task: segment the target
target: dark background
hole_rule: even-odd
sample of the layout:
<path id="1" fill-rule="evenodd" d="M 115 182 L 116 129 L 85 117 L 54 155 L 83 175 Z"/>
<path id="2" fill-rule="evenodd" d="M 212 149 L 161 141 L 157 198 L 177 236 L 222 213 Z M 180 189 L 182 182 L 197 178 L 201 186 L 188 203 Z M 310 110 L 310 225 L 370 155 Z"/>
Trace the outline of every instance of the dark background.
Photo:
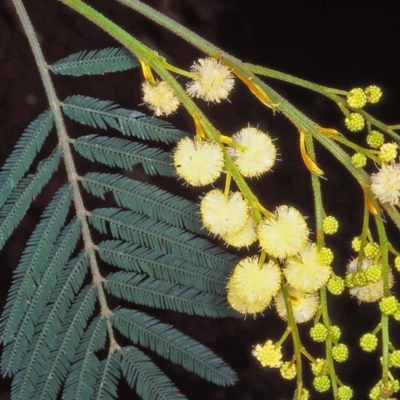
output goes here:
<path id="1" fill-rule="evenodd" d="M 400 26 L 400 2 L 396 0 L 277 1 L 247 0 L 147 0 L 150 4 L 244 61 L 256 63 L 325 85 L 347 90 L 357 86 L 380 85 L 384 92 L 383 101 L 367 109 L 387 124 L 400 124 L 400 61 L 399 48 Z M 251 356 L 252 345 L 269 338 L 277 341 L 286 326 L 269 310 L 262 316 L 240 320 L 214 320 L 163 312 L 163 319 L 210 347 L 230 364 L 239 373 L 239 383 L 233 388 L 219 388 L 161 360 L 157 361 L 189 399 L 243 400 L 268 399 L 291 399 L 295 383 L 281 380 L 277 371 L 261 368 Z M 230 134 L 250 123 L 270 132 L 276 141 L 282 161 L 276 165 L 272 174 L 254 184 L 254 188 L 269 209 L 283 203 L 293 204 L 309 217 L 310 227 L 313 222 L 312 198 L 309 175 L 302 165 L 298 150 L 298 135 L 290 123 L 257 104 L 238 83 L 228 102 L 219 106 L 200 104 L 221 132 Z M 0 5 L 0 157 L 3 162 L 28 123 L 47 107 L 47 101 L 28 45 L 9 0 L 1 0 Z M 82 49 L 96 49 L 117 45 L 110 37 L 55 0 L 24 1 L 40 39 L 48 64 Z M 344 169 L 324 151 L 318 148 L 318 159 L 327 179 L 323 184 L 327 212 L 338 216 L 341 224 L 340 234 L 326 244 L 335 250 L 334 268 L 339 275 L 343 275 L 347 261 L 352 255 L 349 240 L 361 231 L 362 193 L 354 180 L 346 176 Z M 375 356 L 357 352 L 357 338 L 376 325 L 379 316 L 374 305 L 360 306 L 346 295 L 339 300 L 330 297 L 332 322 L 342 326 L 343 341 L 351 346 L 351 359 L 338 368 L 339 377 L 355 389 L 355 399 L 366 398 L 365 392 L 380 378 Z M 184 42 L 113 1 L 92 1 L 91 4 L 165 56 L 170 62 L 186 69 L 201 54 Z M 137 69 L 122 73 L 86 78 L 55 77 L 59 99 L 71 94 L 81 94 L 115 101 L 125 107 L 147 112 L 140 99 L 140 75 Z M 3 253 L 0 280 L 0 309 L 4 306 L 12 272 L 21 254 L 23 244 L 57 186 L 57 181 L 54 188 L 50 186 L 36 201 Z M 268 81 L 271 85 L 321 125 L 343 129 L 342 116 L 336 108 L 319 95 L 278 82 Z M 190 120 L 182 110 L 170 120 L 181 129 L 194 131 Z M 8 399 L 10 381 L 3 378 L 0 398 Z M 126 385 L 121 383 L 120 398 L 137 398 L 128 393 Z M 185 196 L 195 199 L 203 192 L 185 190 Z M 394 245 L 399 247 L 398 231 L 392 230 L 391 237 Z M 394 344 L 399 332 L 398 325 L 393 325 Z M 316 346 L 312 354 L 322 356 L 322 347 Z M 312 394 L 313 399 L 324 399 L 332 396 Z M 360 143 L 364 143 L 364 132 L 359 135 Z M 309 328 L 308 324 L 301 329 L 306 333 Z M 286 359 L 292 356 L 288 348 Z"/>

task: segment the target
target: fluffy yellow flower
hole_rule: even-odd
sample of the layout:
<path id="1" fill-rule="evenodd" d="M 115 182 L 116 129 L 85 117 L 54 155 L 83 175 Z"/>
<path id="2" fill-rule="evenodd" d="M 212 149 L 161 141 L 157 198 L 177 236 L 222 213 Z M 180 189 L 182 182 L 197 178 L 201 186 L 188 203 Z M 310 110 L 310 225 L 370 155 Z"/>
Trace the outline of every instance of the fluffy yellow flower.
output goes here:
<path id="1" fill-rule="evenodd" d="M 383 297 L 383 278 L 376 282 L 370 282 L 363 286 L 356 286 L 349 289 L 350 294 L 355 297 L 361 302 L 373 302 L 377 301 Z M 347 273 L 349 274 L 357 272 L 358 258 L 354 258 L 347 266 Z M 363 258 L 361 265 L 362 271 L 365 271 L 368 267 L 374 263 L 374 261 L 367 258 Z M 394 278 L 391 270 L 389 268 L 389 289 L 393 286 L 394 282 Z M 380 265 L 380 261 L 378 264 Z"/>
<path id="2" fill-rule="evenodd" d="M 213 183 L 221 174 L 224 164 L 223 154 L 222 150 L 218 144 L 205 140 L 197 141 L 194 139 L 187 137 L 183 137 L 178 143 L 174 155 L 174 163 L 177 174 L 192 186 L 202 186 Z"/>
<path id="3" fill-rule="evenodd" d="M 272 261 L 259 266 L 259 257 L 253 256 L 242 259 L 236 266 L 233 273 L 228 282 L 227 287 L 228 292 L 227 297 L 229 303 L 235 310 L 243 314 L 253 314 L 261 312 L 269 305 L 273 297 L 278 291 L 280 287 L 281 277 L 281 269 Z"/>
<path id="4" fill-rule="evenodd" d="M 232 192 L 226 197 L 220 189 L 214 189 L 207 193 L 202 199 L 200 203 L 200 210 L 204 226 L 212 233 L 215 235 L 221 235 L 221 236 L 234 234 L 240 231 L 246 223 L 249 217 L 248 205 L 247 204 L 240 192 Z"/>
<path id="5" fill-rule="evenodd" d="M 327 265 L 323 265 L 320 261 L 320 258 L 317 250 L 317 246 L 313 243 L 309 243 L 307 247 L 296 257 L 286 259 L 285 267 L 283 273 L 288 283 L 294 288 L 300 291 L 310 293 L 315 292 L 327 283 L 331 274 L 331 267 Z"/>
<path id="6" fill-rule="evenodd" d="M 265 219 L 259 224 L 258 231 L 258 236 L 260 244 L 264 251 L 273 256 L 281 259 L 295 255 L 304 250 L 307 244 L 309 232 L 305 219 L 297 209 L 286 205 L 283 205 L 276 208 L 275 213 L 275 218 Z"/>
<path id="7" fill-rule="evenodd" d="M 159 81 L 153 85 L 146 80 L 142 85 L 143 100 L 148 107 L 153 111 L 156 116 L 168 115 L 176 111 L 180 103 L 180 102 L 171 88 L 165 81 Z"/>
<path id="8" fill-rule="evenodd" d="M 281 345 L 277 348 L 271 340 L 267 340 L 264 344 L 257 344 L 251 354 L 260 362 L 263 367 L 279 368 L 282 364 L 282 354 Z"/>
<path id="9" fill-rule="evenodd" d="M 227 244 L 237 248 L 249 247 L 251 245 L 257 240 L 257 235 L 256 231 L 257 227 L 255 220 L 250 216 L 249 216 L 243 228 L 237 232 L 232 234 L 231 232 L 221 236 L 222 238 Z"/>
<path id="10" fill-rule="evenodd" d="M 254 127 L 247 127 L 232 136 L 233 141 L 246 148 L 242 150 L 232 147 L 228 148 L 228 151 L 242 175 L 246 177 L 257 177 L 271 169 L 276 159 L 276 149 L 269 135 L 268 135 Z"/>
<path id="11" fill-rule="evenodd" d="M 294 316 L 296 323 L 303 323 L 308 321 L 313 318 L 317 311 L 320 305 L 320 299 L 318 293 L 305 293 L 288 286 L 289 294 Z M 287 312 L 285 304 L 284 297 L 282 291 L 279 291 L 274 300 L 274 305 L 278 314 L 283 320 L 287 321 Z"/>
<path id="12" fill-rule="evenodd" d="M 226 99 L 233 88 L 234 84 L 234 77 L 227 66 L 223 65 L 221 62 L 214 58 L 209 57 L 204 59 L 200 59 L 192 65 L 191 72 L 195 73 L 198 77 L 194 80 L 187 83 L 187 92 L 192 97 L 200 98 L 206 101 L 218 103 L 222 100 Z"/>
<path id="13" fill-rule="evenodd" d="M 398 163 L 387 164 L 383 163 L 379 172 L 372 174 L 371 179 L 371 190 L 376 197 L 381 203 L 386 204 L 394 205 L 400 203 L 400 164 Z"/>

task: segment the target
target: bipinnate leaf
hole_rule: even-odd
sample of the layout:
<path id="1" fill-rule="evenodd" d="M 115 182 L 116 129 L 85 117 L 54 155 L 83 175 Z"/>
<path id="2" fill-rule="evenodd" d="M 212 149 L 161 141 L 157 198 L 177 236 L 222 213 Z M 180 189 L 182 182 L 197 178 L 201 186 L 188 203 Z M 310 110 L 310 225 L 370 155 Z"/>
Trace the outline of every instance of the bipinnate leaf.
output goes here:
<path id="1" fill-rule="evenodd" d="M 112 400 L 117 398 L 117 389 L 118 381 L 121 375 L 120 360 L 121 360 L 119 351 L 115 350 L 108 354 L 107 358 L 101 361 L 99 368 L 99 376 L 95 386 L 96 390 L 94 395 L 92 398 L 96 400 Z"/>
<path id="2" fill-rule="evenodd" d="M 157 148 L 153 148 L 143 144 L 130 141 L 125 139 L 115 138 L 93 135 L 79 137 L 73 141 L 73 145 L 76 151 L 84 157 L 93 162 L 99 162 L 111 167 L 118 167 L 128 170 L 132 170 L 135 165 L 141 164 L 148 175 L 154 175 L 158 174 L 163 176 L 176 177 L 175 171 L 171 163 L 171 153 Z"/>
<path id="3" fill-rule="evenodd" d="M 127 211 L 116 208 L 102 208 L 91 211 L 89 215 L 89 222 L 102 233 L 106 234 L 109 233 L 115 238 L 138 244 L 145 247 L 159 250 L 165 254 L 173 254 L 193 264 L 201 266 L 207 266 L 208 268 L 227 271 L 233 267 L 237 261 L 237 256 L 228 253 L 223 249 L 215 245 L 207 239 L 199 237 L 189 232 L 130 211 Z"/>
<path id="4" fill-rule="evenodd" d="M 144 273 L 150 276 L 158 279 L 177 283 L 189 287 L 223 296 L 226 294 L 226 281 L 230 273 L 223 270 L 217 270 L 199 266 L 191 263 L 172 254 L 164 254 L 160 251 L 155 249 L 151 249 L 127 242 L 116 240 L 110 240 L 98 243 L 97 250 L 100 258 L 109 264 L 124 270 Z"/>
<path id="5" fill-rule="evenodd" d="M 92 398 L 96 390 L 97 379 L 100 373 L 101 363 L 95 353 L 105 346 L 107 333 L 106 318 L 99 315 L 89 325 L 82 338 L 69 372 L 67 377 L 63 394 L 63 400 L 89 399 Z"/>
<path id="6" fill-rule="evenodd" d="M 179 391 L 172 382 L 151 360 L 148 356 L 139 349 L 132 346 L 124 347 L 119 350 L 121 370 L 123 375 L 131 387 L 135 389 L 138 395 L 144 400 L 169 400 L 174 398 L 174 397 Z M 180 395 L 179 399 L 185 399 L 185 397 Z"/>
<path id="7" fill-rule="evenodd" d="M 76 294 L 80 289 L 87 272 L 89 262 L 87 253 L 82 251 L 79 255 L 67 263 L 56 283 L 49 301 L 38 324 L 36 325 L 35 332 L 27 352 L 23 355 L 24 359 L 21 367 L 16 374 L 13 383 L 13 393 L 18 398 L 30 398 L 36 387 L 36 383 L 43 370 L 46 366 L 57 336 L 54 333 L 58 331 L 67 312 Z M 75 397 L 78 398 L 86 398 L 84 397 Z"/>
<path id="8" fill-rule="evenodd" d="M 138 61 L 129 51 L 124 48 L 119 48 L 111 47 L 106 49 L 87 51 L 80 51 L 58 61 L 49 66 L 49 69 L 55 74 L 76 76 L 105 74 L 111 72 L 116 72 L 128 70 L 138 66 Z"/>
<path id="9" fill-rule="evenodd" d="M 173 327 L 139 311 L 110 307 L 117 298 L 134 305 L 217 318 L 237 315 L 226 302 L 225 281 L 237 259 L 204 237 L 198 215 L 198 205 L 158 187 L 117 174 L 91 172 L 79 176 L 80 186 L 71 179 L 79 174 L 72 164 L 77 153 L 97 165 L 130 170 L 140 164 L 146 174 L 176 178 L 171 151 L 142 142 L 150 140 L 167 144 L 175 143 L 186 134 L 166 122 L 131 110 L 124 109 L 113 103 L 83 96 L 70 96 L 62 105 L 64 113 L 79 123 L 98 129 L 115 129 L 129 138 L 93 134 L 67 139 L 76 152 L 71 159 L 62 139 L 50 155 L 39 161 L 35 171 L 28 173 L 53 125 L 53 113 L 49 111 L 42 114 L 29 125 L 0 172 L 0 249 L 13 233 L 38 195 L 42 192 L 60 165 L 68 171 L 69 182 L 59 188 L 45 209 L 25 246 L 19 263 L 13 274 L 13 280 L 0 321 L 0 340 L 3 347 L 0 363 L 2 376 L 12 377 L 11 399 L 27 400 L 31 399 L 54 400 L 60 397 L 67 400 L 114 399 L 118 397 L 118 381 L 122 376 L 143 400 L 168 400 L 176 396 L 184 398 L 169 378 L 150 358 L 153 352 L 211 382 L 224 386 L 233 384 L 236 379 L 234 372 L 212 351 Z M 54 73 L 77 76 L 123 70 L 136 66 L 137 62 L 125 49 L 110 49 L 78 53 L 61 60 L 50 67 Z M 120 208 L 105 208 L 87 209 L 82 189 L 104 201 L 109 193 Z M 139 347 L 147 348 L 150 355 L 143 352 Z"/>
<path id="10" fill-rule="evenodd" d="M 29 124 L 19 139 L 14 149 L 3 165 L 0 172 L 0 207 L 2 207 L 15 187 L 16 187 L 25 173 L 29 168 L 38 152 L 41 148 L 45 140 L 53 126 L 54 117 L 52 111 L 45 111 Z"/>
<path id="11" fill-rule="evenodd" d="M 199 213 L 199 206 L 195 203 L 150 184 L 138 181 L 118 174 L 96 173 L 89 173 L 81 178 L 82 185 L 87 191 L 96 196 L 105 199 L 105 194 L 109 192 L 113 194 L 118 206 L 126 208 L 159 220 L 175 226 L 179 228 L 184 228 L 192 232 L 200 234 L 204 231 L 200 222 Z"/>
<path id="12" fill-rule="evenodd" d="M 13 281 L 8 295 L 7 302 L 0 320 L 1 341 L 6 345 L 14 336 L 26 310 L 29 306 L 28 301 L 33 297 L 37 284 L 40 280 L 50 254 L 53 245 L 62 228 L 68 213 L 71 201 L 71 194 L 69 185 L 64 185 L 56 194 L 45 210 L 40 221 L 29 238 L 23 254 L 19 263 L 13 275 Z"/>
<path id="13" fill-rule="evenodd" d="M 157 142 L 170 143 L 175 143 L 186 134 L 169 123 L 157 118 L 149 117 L 142 113 L 137 111 L 122 108 L 110 101 L 106 101 L 84 96 L 69 96 L 63 101 L 62 108 L 64 113 L 70 118 L 82 124 L 91 126 L 95 128 L 107 129 L 109 127 L 117 130 L 123 134 L 129 136 L 133 136 L 145 140 L 152 140 Z"/>
<path id="14" fill-rule="evenodd" d="M 26 352 L 34 334 L 35 326 L 39 321 L 50 298 L 55 285 L 63 269 L 76 245 L 81 233 L 80 221 L 75 218 L 66 226 L 60 234 L 54 247 L 44 272 L 31 299 L 27 299 L 31 305 L 26 311 L 14 339 L 6 347 L 1 362 L 1 367 L 4 374 L 13 374 L 19 369 L 23 361 Z"/>
<path id="15" fill-rule="evenodd" d="M 221 386 L 225 386 L 234 384 L 237 378 L 233 370 L 228 367 L 225 363 L 208 348 L 186 335 L 177 330 L 170 325 L 162 323 L 158 320 L 146 314 L 133 310 L 123 309 L 119 309 L 114 311 L 112 318 L 113 324 L 120 332 L 132 340 L 133 344 L 149 348 L 153 351 L 176 364 L 180 365 L 189 371 L 195 373 L 201 377 Z"/>
<path id="16" fill-rule="evenodd" d="M 11 235 L 22 219 L 25 215 L 32 202 L 42 190 L 48 182 L 57 168 L 59 164 L 61 153 L 60 149 L 56 149 L 51 156 L 41 162 L 38 166 L 36 174 L 30 174 L 20 181 L 16 188 L 12 192 L 4 205 L 0 210 L 0 249 L 3 247 L 6 241 Z"/>
<path id="17" fill-rule="evenodd" d="M 108 275 L 104 284 L 106 291 L 117 297 L 134 303 L 140 305 L 162 309 L 171 310 L 192 315 L 206 316 L 214 318 L 223 318 L 229 316 L 236 316 L 237 314 L 232 310 L 224 297 L 202 292 L 198 290 L 173 283 L 163 281 L 132 272 L 116 272 Z"/>
<path id="18" fill-rule="evenodd" d="M 35 391 L 32 398 L 45 399 L 56 399 L 59 391 L 67 376 L 73 359 L 74 359 L 77 348 L 87 326 L 89 319 L 93 314 L 97 299 L 97 287 L 93 284 L 89 284 L 81 290 L 75 298 L 64 319 L 59 329 L 55 332 L 56 338 L 54 345 L 45 367 L 41 369 L 39 378 L 35 385 Z"/>

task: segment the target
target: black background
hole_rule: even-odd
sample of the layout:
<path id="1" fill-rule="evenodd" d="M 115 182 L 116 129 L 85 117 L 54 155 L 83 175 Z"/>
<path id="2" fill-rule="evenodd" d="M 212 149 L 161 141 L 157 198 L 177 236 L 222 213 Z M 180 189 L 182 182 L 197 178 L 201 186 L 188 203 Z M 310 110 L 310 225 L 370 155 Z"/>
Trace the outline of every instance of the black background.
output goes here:
<path id="1" fill-rule="evenodd" d="M 347 90 L 357 86 L 380 85 L 384 92 L 383 101 L 367 110 L 388 124 L 400 124 L 400 2 L 396 0 L 274 1 L 264 0 L 147 0 L 150 4 L 244 61 L 256 63 L 325 85 Z M 269 310 L 263 316 L 241 320 L 215 320 L 168 313 L 155 314 L 210 347 L 227 361 L 239 374 L 239 383 L 231 388 L 219 388 L 161 360 L 156 359 L 189 399 L 274 399 L 291 399 L 295 384 L 281 380 L 277 371 L 262 369 L 250 355 L 253 344 L 268 339 L 277 340 L 286 326 Z M 298 136 L 292 125 L 281 117 L 262 107 L 238 84 L 228 101 L 221 105 L 200 105 L 219 129 L 229 135 L 249 123 L 266 130 L 276 139 L 282 161 L 275 166 L 273 173 L 252 184 L 269 209 L 283 203 L 293 204 L 309 217 L 310 227 L 313 222 L 312 200 L 309 175 L 301 162 L 298 150 Z M 1 0 L 0 6 L 0 157 L 2 161 L 7 157 L 19 136 L 31 120 L 48 107 L 46 99 L 33 58 L 10 1 Z M 42 0 L 25 3 L 41 41 L 46 60 L 51 63 L 72 53 L 85 49 L 96 49 L 117 45 L 110 37 L 55 0 Z M 374 305 L 359 305 L 346 295 L 340 300 L 330 297 L 332 321 L 342 326 L 343 341 L 351 346 L 350 360 L 338 368 L 339 377 L 355 389 L 355 399 L 366 398 L 366 391 L 380 378 L 376 357 L 356 351 L 359 336 L 376 325 L 379 316 Z M 361 231 L 362 193 L 354 180 L 347 177 L 343 168 L 321 149 L 317 149 L 319 163 L 327 179 L 323 184 L 327 212 L 337 215 L 342 223 L 338 238 L 332 238 L 327 244 L 335 250 L 334 270 L 342 276 L 348 259 L 352 256 L 349 240 Z M 184 42 L 113 1 L 92 1 L 90 3 L 178 66 L 186 68 L 201 54 Z M 81 94 L 115 101 L 125 107 L 147 112 L 140 99 L 140 75 L 137 69 L 122 73 L 86 78 L 56 77 L 55 82 L 59 99 L 71 94 Z M 12 272 L 22 252 L 23 244 L 57 186 L 64 178 L 61 173 L 36 201 L 27 216 L 6 247 L 1 258 L 0 309 L 4 306 Z M 319 124 L 343 130 L 343 118 L 338 109 L 319 95 L 278 82 L 267 81 Z M 193 131 L 191 119 L 182 110 L 170 119 L 181 129 Z M 8 399 L 10 381 L 3 378 L 0 398 Z M 120 386 L 120 398 L 136 398 L 123 382 Z M 203 192 L 184 189 L 185 196 L 195 199 Z M 399 247 L 398 231 L 392 230 L 391 237 L 394 245 Z M 395 344 L 400 329 L 393 324 L 393 340 Z M 85 132 L 74 126 L 71 137 Z M 322 347 L 316 346 L 313 354 L 322 356 Z M 324 399 L 332 396 L 313 394 L 311 398 Z M 358 141 L 364 144 L 364 134 L 360 133 Z M 286 359 L 292 356 L 288 345 Z M 307 333 L 308 325 L 301 329 Z"/>

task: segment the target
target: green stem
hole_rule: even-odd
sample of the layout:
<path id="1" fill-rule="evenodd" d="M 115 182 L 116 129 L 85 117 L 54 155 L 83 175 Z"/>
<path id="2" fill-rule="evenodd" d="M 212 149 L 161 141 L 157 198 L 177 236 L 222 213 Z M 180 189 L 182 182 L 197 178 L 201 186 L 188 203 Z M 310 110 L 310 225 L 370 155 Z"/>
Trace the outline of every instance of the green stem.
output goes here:
<path id="1" fill-rule="evenodd" d="M 316 224 L 316 237 L 318 250 L 319 249 L 324 246 L 324 235 L 322 225 L 322 221 L 324 213 L 323 206 L 321 189 L 319 177 L 315 173 L 311 173 L 312 186 L 313 190 Z M 325 343 L 326 354 L 326 358 L 330 375 L 334 397 L 337 397 L 338 384 L 337 375 L 336 377 L 334 362 L 332 356 L 332 342 L 329 335 L 328 336 Z M 327 296 L 325 286 L 320 291 L 321 306 L 323 321 L 328 330 L 331 326 L 331 322 L 329 317 Z M 312 138 L 307 134 L 305 140 L 307 151 L 312 160 L 315 162 L 315 157 Z"/>
<path id="2" fill-rule="evenodd" d="M 84 247 L 89 256 L 91 273 L 93 278 L 93 283 L 97 286 L 98 292 L 98 297 L 102 314 L 107 315 L 107 326 L 109 337 L 111 342 L 115 341 L 110 316 L 110 311 L 108 307 L 104 290 L 102 283 L 103 279 L 100 272 L 96 257 L 95 246 L 92 240 L 87 219 L 87 214 L 80 191 L 79 184 L 79 180 L 69 143 L 69 139 L 64 122 L 56 92 L 46 65 L 45 59 L 31 21 L 21 0 L 12 0 L 30 45 L 45 91 L 50 107 L 54 115 L 56 129 L 60 146 L 62 150 L 68 180 L 72 188 L 73 200 L 77 217 L 81 222 Z"/>
<path id="3" fill-rule="evenodd" d="M 322 199 L 321 189 L 319 177 L 316 173 L 311 173 L 311 178 L 314 198 L 314 202 L 316 223 L 316 241 L 318 249 L 322 248 L 324 245 L 324 236 L 322 226 L 322 222 L 324 214 Z M 316 162 L 312 136 L 306 134 L 305 139 L 306 148 L 308 154 L 314 162 Z"/>
<path id="4" fill-rule="evenodd" d="M 296 361 L 297 381 L 296 397 L 295 400 L 301 400 L 301 394 L 303 386 L 302 361 L 302 356 L 301 356 L 303 348 L 300 337 L 297 325 L 294 316 L 289 292 L 285 282 L 282 282 L 281 288 L 287 312 L 287 320 L 288 326 L 292 335 L 293 344 Z"/>
<path id="5" fill-rule="evenodd" d="M 338 97 L 333 97 L 332 94 L 343 95 L 343 96 L 347 95 L 347 91 L 340 90 L 313 83 L 309 81 L 284 73 L 265 67 L 249 63 L 246 63 L 246 65 L 253 73 L 264 76 L 276 79 L 293 84 L 297 86 L 303 87 L 313 91 L 317 92 L 326 96 L 336 101 Z"/>
<path id="6" fill-rule="evenodd" d="M 381 255 L 383 275 L 383 285 L 384 297 L 390 296 L 389 273 L 388 248 L 388 240 L 386 234 L 385 228 L 382 220 L 379 216 L 375 216 L 375 222 L 377 227 L 379 238 L 381 251 Z M 384 383 L 387 382 L 389 373 L 389 345 L 390 341 L 389 336 L 388 315 L 382 313 L 381 318 L 382 347 L 382 379 Z"/>
<path id="7" fill-rule="evenodd" d="M 311 90 L 327 97 L 336 103 L 341 109 L 344 114 L 349 112 L 342 107 L 346 105 L 345 100 L 339 95 L 346 96 L 348 92 L 341 90 L 327 87 L 284 73 L 268 68 L 248 63 L 245 63 L 249 70 L 256 74 L 280 80 L 286 82 Z M 389 126 L 389 125 L 383 123 L 363 110 L 357 110 L 357 112 L 361 113 L 365 119 L 373 125 L 385 132 L 398 142 L 400 141 L 400 136 L 393 129 L 398 129 L 398 125 Z"/>

